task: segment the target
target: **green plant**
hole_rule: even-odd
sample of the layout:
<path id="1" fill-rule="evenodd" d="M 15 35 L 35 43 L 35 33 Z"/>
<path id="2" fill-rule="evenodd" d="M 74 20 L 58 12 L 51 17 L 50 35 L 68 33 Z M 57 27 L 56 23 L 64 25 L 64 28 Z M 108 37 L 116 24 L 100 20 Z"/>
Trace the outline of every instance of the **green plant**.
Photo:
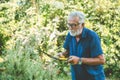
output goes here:
<path id="1" fill-rule="evenodd" d="M 15 55 L 16 55 L 16 52 L 19 52 L 18 48 L 14 49 L 16 44 L 20 47 L 21 45 L 26 50 L 22 50 L 22 54 L 26 53 L 26 52 L 31 54 L 29 54 L 30 58 L 28 59 L 33 59 L 34 61 L 35 56 L 39 55 L 41 60 L 45 64 L 48 60 L 50 64 L 51 63 L 58 63 L 57 68 L 61 70 L 61 67 L 63 72 L 65 67 L 66 69 L 66 64 L 58 62 L 47 57 L 40 51 L 42 50 L 48 53 L 48 54 L 55 55 L 59 52 L 63 51 L 62 45 L 63 45 L 64 40 L 67 33 L 66 20 L 68 15 L 70 11 L 78 10 L 83 11 L 86 15 L 86 24 L 85 22 L 86 27 L 91 29 L 97 32 L 101 39 L 102 46 L 106 59 L 106 64 L 104 65 L 106 76 L 115 76 L 119 78 L 120 66 L 119 68 L 120 58 L 120 54 L 119 56 L 120 48 L 120 30 L 119 26 L 120 26 L 119 20 L 120 22 L 120 17 L 119 13 L 120 13 L 119 7 L 120 1 L 118 0 L 90 0 L 60 0 L 50 0 L 52 1 L 44 0 L 10 0 L 9 3 L 5 2 L 0 4 L 0 33 L 1 41 L 0 45 L 1 52 L 2 52 L 6 55 L 3 57 L 9 56 L 9 58 L 14 56 L 10 56 L 10 54 Z M 29 60 L 27 61 L 31 62 L 27 65 L 29 65 L 33 63 Z M 69 71 L 68 65 L 67 67 L 67 71 Z M 59 79 L 64 80 L 60 76 Z M 33 54 L 36 53 L 33 51 L 37 51 L 37 54 Z M 9 73 L 5 72 L 4 75 L 5 75 Z M 24 61 L 21 65 L 25 64 Z M 10 64 L 12 65 L 14 63 L 10 63 L 9 66 Z M 65 75 L 61 73 L 62 76 Z M 6 65 L 9 63 L 5 63 Z M 27 46 L 28 48 L 24 47 Z M 24 57 L 23 54 L 22 57 Z"/>

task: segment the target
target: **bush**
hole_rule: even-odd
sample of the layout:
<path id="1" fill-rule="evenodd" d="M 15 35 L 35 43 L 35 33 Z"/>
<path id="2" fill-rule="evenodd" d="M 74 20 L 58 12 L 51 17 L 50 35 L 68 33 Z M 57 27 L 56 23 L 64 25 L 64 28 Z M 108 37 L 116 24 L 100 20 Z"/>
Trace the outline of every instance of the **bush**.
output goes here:
<path id="1" fill-rule="evenodd" d="M 119 78 L 120 66 L 119 68 L 120 58 L 119 52 L 120 46 L 120 41 L 119 43 L 120 37 L 120 30 L 119 26 L 120 26 L 119 20 L 120 22 L 120 17 L 119 13 L 120 13 L 119 7 L 120 1 L 118 0 L 112 1 L 114 0 L 101 0 L 97 1 L 93 0 L 89 1 L 90 0 L 65 0 L 67 1 L 61 0 L 54 1 L 40 0 L 41 1 L 37 0 L 38 1 L 32 0 L 23 0 L 17 1 L 17 0 L 13 2 L 15 3 L 8 2 L 10 3 L 4 3 L 0 4 L 0 15 L 1 19 L 0 24 L 0 33 L 2 38 L 0 39 L 2 40 L 1 45 L 6 47 L 1 49 L 6 49 L 6 53 L 5 51 L 6 56 L 9 56 L 8 61 L 11 57 L 14 59 L 12 55 L 16 56 L 21 55 L 20 59 L 17 60 L 19 64 L 17 64 L 13 59 L 13 63 L 9 62 L 9 61 L 5 63 L 6 67 L 9 71 L 9 67 L 6 66 L 10 64 L 13 68 L 11 72 L 14 70 L 14 65 L 17 65 L 17 67 L 23 65 L 22 67 L 27 64 L 31 66 L 31 68 L 30 69 L 35 67 L 36 66 L 32 66 L 35 56 L 35 54 L 38 58 L 38 54 L 41 58 L 41 61 L 45 62 L 49 59 L 51 63 L 56 61 L 50 59 L 50 58 L 44 56 L 44 53 L 41 52 L 41 50 L 46 52 L 49 54 L 54 55 L 59 52 L 63 50 L 62 46 L 67 32 L 66 23 L 67 16 L 70 11 L 78 10 L 83 11 L 86 15 L 86 24 L 85 22 L 86 27 L 96 31 L 101 38 L 102 47 L 106 58 L 106 63 L 104 66 L 106 75 L 109 76 L 115 76 Z M 18 72 L 23 70 L 24 75 L 30 74 L 32 76 L 25 79 L 32 79 L 34 72 L 33 70 L 33 73 L 24 73 L 24 72 L 23 68 L 20 70 L 18 68 Z M 65 64 L 61 64 L 57 62 L 56 63 L 60 64 L 56 67 L 59 68 L 63 68 L 67 66 Z M 17 43 L 18 48 L 24 47 L 21 51 L 22 54 L 17 54 L 19 51 L 19 49 L 15 47 Z M 21 65 L 20 63 L 22 58 L 24 58 L 27 54 L 28 58 L 28 63 L 26 63 L 27 58 L 23 59 L 24 60 Z M 4 75 L 9 74 L 12 78 L 13 74 L 8 71 L 2 74 Z M 18 74 L 16 70 L 13 79 Z M 39 70 L 37 65 L 36 64 L 37 68 L 35 71 Z M 39 65 L 45 65 L 41 63 L 40 63 Z M 37 50 L 37 55 L 36 52 L 33 52 Z M 29 69 L 28 67 L 24 69 Z M 61 70 L 64 71 L 64 69 Z"/>

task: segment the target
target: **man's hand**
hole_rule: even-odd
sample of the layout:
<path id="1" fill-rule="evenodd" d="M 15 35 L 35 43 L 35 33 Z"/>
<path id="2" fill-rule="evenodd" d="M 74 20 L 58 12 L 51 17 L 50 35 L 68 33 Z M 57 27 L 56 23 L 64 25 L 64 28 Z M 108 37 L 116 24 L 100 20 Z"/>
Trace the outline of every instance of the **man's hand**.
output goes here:
<path id="1" fill-rule="evenodd" d="M 68 61 L 67 56 L 69 52 L 70 51 L 66 50 L 65 51 L 57 54 L 57 56 L 60 60 L 64 60 L 67 61 L 67 59 Z"/>
<path id="2" fill-rule="evenodd" d="M 69 63 L 74 64 L 78 64 L 80 58 L 76 56 L 70 56 L 68 60 Z"/>
<path id="3" fill-rule="evenodd" d="M 64 57 L 63 53 L 59 53 L 56 55 L 60 58 L 64 58 L 65 56 Z"/>
<path id="4" fill-rule="evenodd" d="M 62 58 L 67 57 L 69 56 L 66 56 L 70 53 L 68 52 L 70 51 L 66 50 L 65 51 L 57 54 L 57 56 Z"/>
<path id="5" fill-rule="evenodd" d="M 58 53 L 56 57 L 60 59 L 58 60 L 66 61 L 69 59 L 65 57 L 62 53 Z"/>

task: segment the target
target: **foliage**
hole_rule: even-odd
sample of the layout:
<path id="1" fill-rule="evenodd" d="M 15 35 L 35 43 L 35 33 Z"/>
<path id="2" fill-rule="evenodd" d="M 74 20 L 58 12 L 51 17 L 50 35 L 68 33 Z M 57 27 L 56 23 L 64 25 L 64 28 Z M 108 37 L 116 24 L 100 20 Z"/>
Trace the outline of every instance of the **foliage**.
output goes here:
<path id="1" fill-rule="evenodd" d="M 38 79 L 46 80 L 51 79 L 51 74 L 53 78 L 62 80 L 66 80 L 62 77 L 56 78 L 58 77 L 54 71 L 55 70 L 60 69 L 60 76 L 63 76 L 64 74 L 62 74 L 65 70 L 65 74 L 69 72 L 69 70 L 68 66 L 70 66 L 64 63 L 53 60 L 44 55 L 43 51 L 47 52 L 47 53 L 52 55 L 56 55 L 56 53 L 63 51 L 63 50 L 62 46 L 67 32 L 66 22 L 67 16 L 68 15 L 70 11 L 78 10 L 83 11 L 86 15 L 86 24 L 85 22 L 86 27 L 96 31 L 101 38 L 102 47 L 106 58 L 106 64 L 104 65 L 105 69 L 105 72 L 107 76 L 114 76 L 119 78 L 120 66 L 119 67 L 120 61 L 120 54 L 119 56 L 120 48 L 120 27 L 119 29 L 120 23 L 120 5 L 120 1 L 118 0 L 90 0 L 49 0 L 11 0 L 7 2 L 5 2 L 0 4 L 0 43 L 0 50 L 3 55 L 4 56 L 6 61 L 1 65 L 6 67 L 5 71 L 1 73 L 2 75 L 0 76 L 4 79 L 14 79 L 25 80 L 29 79 L 34 80 L 40 80 Z M 50 72 L 49 67 L 55 67 Z M 47 72 L 46 76 L 48 76 L 48 78 L 47 78 L 43 75 Z M 46 69 L 48 70 L 44 69 L 44 68 L 48 68 Z M 34 74 L 37 73 L 36 75 Z M 64 77 L 67 78 L 69 77 Z"/>
<path id="2" fill-rule="evenodd" d="M 15 79 L 20 80 L 53 80 L 58 78 L 57 73 L 58 73 L 57 70 L 55 63 L 45 62 L 43 60 L 39 55 L 40 55 L 39 51 L 37 50 L 39 46 L 38 44 L 40 44 L 42 40 L 43 36 L 39 34 L 41 34 L 41 30 L 38 30 L 40 29 L 34 26 L 34 28 L 29 28 L 25 29 L 21 29 L 23 28 L 23 27 L 19 28 L 22 30 L 20 31 L 16 31 L 14 35 L 13 37 L 12 35 L 12 41 L 11 39 L 9 43 L 7 43 L 8 45 L 12 44 L 9 49 L 5 51 L 6 56 L 5 59 L 6 60 L 3 65 L 6 69 L 1 75 L 1 79 L 5 80 L 9 79 L 7 80 L 17 80 Z M 59 80 L 61 78 L 57 79 Z"/>

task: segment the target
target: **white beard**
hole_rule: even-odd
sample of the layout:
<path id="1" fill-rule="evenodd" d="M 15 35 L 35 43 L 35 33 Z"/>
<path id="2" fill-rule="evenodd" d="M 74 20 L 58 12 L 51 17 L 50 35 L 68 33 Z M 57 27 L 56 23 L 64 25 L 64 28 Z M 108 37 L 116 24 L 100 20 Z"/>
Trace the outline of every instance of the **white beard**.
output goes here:
<path id="1" fill-rule="evenodd" d="M 81 34 L 83 29 L 84 28 L 80 29 L 76 30 L 78 31 L 70 30 L 69 31 L 71 36 L 76 36 Z"/>

